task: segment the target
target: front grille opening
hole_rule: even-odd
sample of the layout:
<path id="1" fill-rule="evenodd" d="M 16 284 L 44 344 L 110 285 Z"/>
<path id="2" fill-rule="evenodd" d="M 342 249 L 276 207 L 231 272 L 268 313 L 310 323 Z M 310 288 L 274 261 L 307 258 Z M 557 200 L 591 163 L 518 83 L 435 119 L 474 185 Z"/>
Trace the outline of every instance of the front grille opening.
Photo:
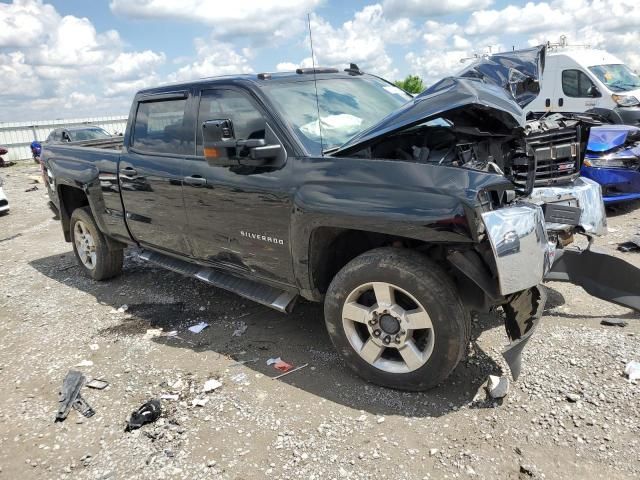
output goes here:
<path id="1" fill-rule="evenodd" d="M 551 130 L 547 132 L 537 133 L 526 137 L 526 151 L 527 157 L 534 157 L 537 161 L 534 186 L 543 186 L 572 180 L 578 176 L 580 165 L 580 145 L 577 128 L 565 128 Z M 523 158 L 518 162 L 514 162 L 513 169 L 514 182 L 522 186 L 526 185 L 528 170 L 527 161 Z"/>

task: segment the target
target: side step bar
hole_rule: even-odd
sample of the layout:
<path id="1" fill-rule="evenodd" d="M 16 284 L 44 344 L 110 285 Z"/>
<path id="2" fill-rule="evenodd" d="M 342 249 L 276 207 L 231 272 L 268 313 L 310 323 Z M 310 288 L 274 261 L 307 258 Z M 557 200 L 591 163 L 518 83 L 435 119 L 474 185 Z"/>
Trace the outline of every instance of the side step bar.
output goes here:
<path id="1" fill-rule="evenodd" d="M 283 290 L 251 280 L 220 271 L 215 269 L 194 264 L 155 252 L 143 251 L 139 254 L 139 258 L 167 269 L 188 276 L 193 277 L 212 285 L 226 290 L 284 313 L 289 313 L 292 309 L 297 298 L 297 294 Z"/>

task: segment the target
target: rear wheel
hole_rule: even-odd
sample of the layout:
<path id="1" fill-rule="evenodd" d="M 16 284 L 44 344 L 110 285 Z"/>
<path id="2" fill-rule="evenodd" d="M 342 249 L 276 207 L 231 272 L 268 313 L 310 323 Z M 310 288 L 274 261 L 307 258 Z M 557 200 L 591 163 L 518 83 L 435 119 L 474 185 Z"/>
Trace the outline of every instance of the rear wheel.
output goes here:
<path id="1" fill-rule="evenodd" d="M 443 269 L 420 253 L 396 248 L 383 248 L 367 252 L 353 260 L 338 273 L 330 285 L 325 300 L 325 319 L 331 339 L 350 367 L 368 381 L 387 387 L 409 390 L 424 390 L 436 386 L 451 373 L 463 355 L 469 338 L 470 318 L 460 299 L 455 286 Z"/>
<path id="2" fill-rule="evenodd" d="M 96 280 L 105 280 L 121 273 L 123 261 L 123 249 L 113 250 L 109 249 L 105 238 L 98 228 L 88 208 L 88 207 L 73 210 L 70 223 L 72 242 L 75 254 L 79 264 L 90 277 Z"/>

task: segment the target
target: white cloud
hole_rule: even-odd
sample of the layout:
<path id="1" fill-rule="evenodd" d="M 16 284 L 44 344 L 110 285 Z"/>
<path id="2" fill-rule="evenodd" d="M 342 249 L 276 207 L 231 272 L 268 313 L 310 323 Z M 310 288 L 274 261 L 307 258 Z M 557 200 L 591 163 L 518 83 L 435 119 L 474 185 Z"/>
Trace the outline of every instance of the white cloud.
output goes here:
<path id="1" fill-rule="evenodd" d="M 42 82 L 35 71 L 33 67 L 25 62 L 25 55 L 21 52 L 14 52 L 7 54 L 0 54 L 0 96 L 4 96 L 25 95 L 31 97 L 36 97 L 42 94 Z"/>
<path id="2" fill-rule="evenodd" d="M 159 53 L 150 50 L 146 50 L 141 52 L 123 52 L 119 54 L 111 64 L 106 67 L 111 71 L 111 78 L 119 80 L 128 80 L 143 75 L 148 76 L 152 74 L 155 68 L 165 63 L 166 59 L 165 54 L 161 52 Z"/>
<path id="3" fill-rule="evenodd" d="M 465 29 L 465 33 L 469 35 L 489 34 L 499 32 L 503 34 L 515 34 L 549 30 L 557 28 L 570 26 L 572 20 L 569 12 L 555 8 L 544 2 L 539 3 L 529 2 L 522 7 L 510 5 L 500 10 L 487 10 L 477 11 L 472 13 Z"/>
<path id="4" fill-rule="evenodd" d="M 235 0 L 229 3 L 218 0 L 111 0 L 110 7 L 113 12 L 130 18 L 180 20 L 204 24 L 212 27 L 217 35 L 233 35 L 287 37 L 299 32 L 304 26 L 305 14 L 314 10 L 324 0 Z"/>
<path id="5" fill-rule="evenodd" d="M 384 0 L 383 5 L 386 14 L 390 17 L 402 16 L 419 17 L 430 17 L 471 11 L 488 7 L 493 3 L 493 0 Z"/>
<path id="6" fill-rule="evenodd" d="M 173 82 L 194 80 L 200 78 L 231 74 L 250 73 L 253 71 L 246 56 L 238 53 L 234 50 L 233 45 L 217 42 L 211 42 L 201 39 L 196 40 L 197 50 L 197 57 L 196 61 L 182 67 L 175 72 L 169 75 L 169 80 Z"/>
<path id="7" fill-rule="evenodd" d="M 396 44 L 400 45 L 409 43 L 418 37 L 418 32 L 413 24 L 409 19 L 403 18 L 392 20 L 385 18 L 380 4 L 367 6 L 355 13 L 353 19 L 345 22 L 340 27 L 335 27 L 323 18 L 316 15 L 311 15 L 311 24 L 315 57 L 317 66 L 332 66 L 342 68 L 353 62 L 364 70 L 389 78 L 394 78 L 398 75 L 398 71 L 392 64 L 392 60 L 386 50 L 387 44 Z M 304 66 L 311 66 L 309 57 L 307 64 L 303 61 Z M 307 35 L 305 46 L 309 44 L 309 39 Z"/>
<path id="8" fill-rule="evenodd" d="M 44 5 L 42 1 L 18 0 L 13 3 L 8 4 L 0 3 L 0 47 L 24 47 L 34 45 L 45 34 L 52 23 L 56 23 L 60 18 L 53 6 L 49 5 Z"/>

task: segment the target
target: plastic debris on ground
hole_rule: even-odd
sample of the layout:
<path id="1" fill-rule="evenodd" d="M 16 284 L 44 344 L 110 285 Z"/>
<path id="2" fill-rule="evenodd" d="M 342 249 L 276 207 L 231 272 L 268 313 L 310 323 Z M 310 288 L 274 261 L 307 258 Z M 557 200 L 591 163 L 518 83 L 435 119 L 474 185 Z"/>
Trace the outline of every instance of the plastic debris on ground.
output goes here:
<path id="1" fill-rule="evenodd" d="M 618 246 L 618 250 L 624 252 L 628 252 L 633 251 L 640 250 L 640 234 L 636 234 L 627 241 L 619 244 Z"/>
<path id="2" fill-rule="evenodd" d="M 201 322 L 188 328 L 188 330 L 192 332 L 197 334 L 199 333 L 206 328 L 209 327 L 209 324 L 205 322 Z"/>
<path id="3" fill-rule="evenodd" d="M 163 333 L 162 328 L 156 328 L 154 329 L 147 329 L 143 337 L 143 338 L 148 339 L 155 338 L 163 335 Z"/>
<path id="4" fill-rule="evenodd" d="M 179 395 L 175 394 L 162 394 L 160 398 L 163 400 L 169 400 L 176 401 L 179 399 Z"/>
<path id="5" fill-rule="evenodd" d="M 196 406 L 203 407 L 208 403 L 209 399 L 210 398 L 204 397 L 206 398 L 194 398 L 192 401 L 192 406 Z"/>
<path id="6" fill-rule="evenodd" d="M 100 379 L 92 379 L 85 385 L 89 388 L 101 390 L 105 389 L 109 384 L 107 381 Z"/>
<path id="7" fill-rule="evenodd" d="M 294 368 L 293 365 L 286 363 L 279 357 L 276 358 L 272 358 L 268 359 L 266 363 L 270 366 L 272 365 L 277 369 L 283 372 L 286 372 Z"/>
<path id="8" fill-rule="evenodd" d="M 238 384 L 244 384 L 248 383 L 248 376 L 243 372 L 237 374 L 230 377 L 232 381 Z"/>
<path id="9" fill-rule="evenodd" d="M 59 392 L 59 405 L 55 421 L 62 421 L 66 419 L 71 409 L 74 408 L 84 416 L 89 417 L 93 416 L 95 412 L 82 397 L 80 392 L 86 381 L 86 377 L 81 372 L 72 370 L 64 377 L 62 388 Z"/>
<path id="10" fill-rule="evenodd" d="M 222 386 L 221 382 L 215 379 L 211 379 L 206 381 L 203 388 L 203 392 L 207 393 L 213 391 Z"/>
<path id="11" fill-rule="evenodd" d="M 306 363 L 300 366 L 286 371 L 286 372 L 279 375 L 275 377 L 272 377 L 273 380 L 275 380 L 290 374 L 298 371 L 302 369 L 307 367 L 310 364 Z"/>
<path id="12" fill-rule="evenodd" d="M 496 399 L 503 398 L 508 394 L 509 390 L 509 378 L 505 376 L 499 377 L 494 375 L 490 375 L 488 379 L 486 388 L 487 392 L 491 398 Z"/>
<path id="13" fill-rule="evenodd" d="M 79 363 L 74 366 L 78 367 L 90 367 L 94 365 L 93 361 L 87 360 L 86 359 L 79 362 Z"/>
<path id="14" fill-rule="evenodd" d="M 629 324 L 627 322 L 621 319 L 617 319 L 613 318 L 614 319 L 602 319 L 600 323 L 603 325 L 608 326 L 614 326 L 625 327 Z"/>
<path id="15" fill-rule="evenodd" d="M 239 328 L 236 328 L 232 334 L 232 336 L 237 337 L 239 337 L 243 335 L 246 331 L 248 327 L 248 325 L 244 322 L 239 322 L 238 327 Z"/>
<path id="16" fill-rule="evenodd" d="M 159 399 L 152 399 L 144 404 L 132 413 L 130 418 L 127 422 L 127 425 L 124 431 L 130 431 L 139 428 L 148 423 L 151 423 L 157 420 L 161 414 L 161 405 Z"/>
<path id="17" fill-rule="evenodd" d="M 123 305 L 117 309 L 117 312 L 122 313 L 126 312 L 129 308 L 127 304 L 125 304 Z"/>
<path id="18" fill-rule="evenodd" d="M 640 380 L 640 362 L 636 361 L 631 361 L 626 364 L 624 371 L 630 381 Z"/>

